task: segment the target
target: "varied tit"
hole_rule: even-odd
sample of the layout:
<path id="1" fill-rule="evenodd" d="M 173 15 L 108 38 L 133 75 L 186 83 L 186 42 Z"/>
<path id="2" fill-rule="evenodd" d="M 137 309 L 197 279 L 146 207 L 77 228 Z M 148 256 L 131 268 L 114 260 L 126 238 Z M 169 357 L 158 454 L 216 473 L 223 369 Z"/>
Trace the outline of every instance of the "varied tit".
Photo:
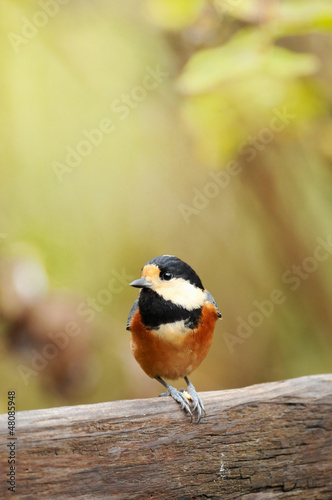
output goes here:
<path id="1" fill-rule="evenodd" d="M 165 395 L 171 395 L 191 417 L 193 412 L 197 411 L 197 423 L 201 418 L 202 412 L 206 413 L 203 404 L 194 387 L 188 379 L 188 375 L 199 366 L 207 354 L 211 344 L 217 319 L 222 316 L 213 297 L 203 286 L 199 277 L 190 266 L 178 258 L 170 255 L 163 255 L 154 258 L 145 264 L 140 278 L 129 284 L 141 289 L 139 297 L 135 302 L 130 312 L 126 328 L 131 331 L 131 348 L 135 358 L 147 375 L 159 381 L 168 391 Z M 173 380 L 184 378 L 187 385 L 186 389 L 178 390 L 167 383 L 163 378 Z"/>

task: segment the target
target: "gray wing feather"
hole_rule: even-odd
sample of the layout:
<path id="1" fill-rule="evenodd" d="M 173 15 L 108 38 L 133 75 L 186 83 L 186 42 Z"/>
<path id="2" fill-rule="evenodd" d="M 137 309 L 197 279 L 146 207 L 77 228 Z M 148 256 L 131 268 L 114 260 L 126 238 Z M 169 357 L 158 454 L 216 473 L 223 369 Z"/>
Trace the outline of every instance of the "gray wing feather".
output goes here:
<path id="1" fill-rule="evenodd" d="M 138 303 L 139 299 L 136 299 L 136 300 L 133 305 L 130 311 L 127 322 L 126 330 L 130 330 L 130 325 L 132 318 L 138 309 Z"/>
<path id="2" fill-rule="evenodd" d="M 218 315 L 221 319 L 222 315 L 218 307 L 214 298 L 210 292 L 206 290 L 206 300 L 211 303 L 216 307 L 218 314 Z"/>

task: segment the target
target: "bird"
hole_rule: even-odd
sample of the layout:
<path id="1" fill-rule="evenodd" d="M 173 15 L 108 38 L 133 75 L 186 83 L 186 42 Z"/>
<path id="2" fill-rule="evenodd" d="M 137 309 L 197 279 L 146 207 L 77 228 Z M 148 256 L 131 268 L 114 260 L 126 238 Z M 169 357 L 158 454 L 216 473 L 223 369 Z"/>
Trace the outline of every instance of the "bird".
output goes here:
<path id="1" fill-rule="evenodd" d="M 133 287 L 140 288 L 139 296 L 135 301 L 129 314 L 126 329 L 130 331 L 130 343 L 133 356 L 147 375 L 161 383 L 168 391 L 159 396 L 170 395 L 190 417 L 192 422 L 195 413 L 197 424 L 206 412 L 202 401 L 188 377 L 201 363 L 207 355 L 212 342 L 216 321 L 222 317 L 221 313 L 212 294 L 203 287 L 201 280 L 192 267 L 180 259 L 172 255 L 160 255 L 148 261 L 141 270 L 141 277 L 128 284 Z M 186 389 L 178 390 L 166 382 L 164 378 L 171 380 L 184 379 L 187 385 Z"/>

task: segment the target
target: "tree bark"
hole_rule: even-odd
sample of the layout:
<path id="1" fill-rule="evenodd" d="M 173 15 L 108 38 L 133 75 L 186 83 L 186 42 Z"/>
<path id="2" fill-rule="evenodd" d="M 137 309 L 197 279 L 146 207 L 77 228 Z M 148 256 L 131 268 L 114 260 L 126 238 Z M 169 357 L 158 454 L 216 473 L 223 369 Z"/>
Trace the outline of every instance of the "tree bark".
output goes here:
<path id="1" fill-rule="evenodd" d="M 317 375 L 232 390 L 200 393 L 207 415 L 195 425 L 170 397 L 139 400 L 133 400 L 20 412 L 16 413 L 16 495 L 20 498 L 56 498 L 173 499 L 197 499 L 201 498 L 224 499 L 332 499 L 332 375 Z M 9 469 L 7 415 L 1 415 L 0 420 L 1 442 L 0 464 L 2 480 L 0 496 L 10 494 L 4 480 Z"/>

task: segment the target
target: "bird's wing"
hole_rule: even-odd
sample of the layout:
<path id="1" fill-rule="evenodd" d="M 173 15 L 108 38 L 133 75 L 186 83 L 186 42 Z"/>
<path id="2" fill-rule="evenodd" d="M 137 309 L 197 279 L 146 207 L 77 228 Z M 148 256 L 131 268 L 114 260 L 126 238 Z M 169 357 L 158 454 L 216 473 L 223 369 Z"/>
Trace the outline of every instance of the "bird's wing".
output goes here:
<path id="1" fill-rule="evenodd" d="M 138 309 L 138 303 L 139 299 L 136 299 L 136 300 L 133 305 L 129 314 L 127 322 L 126 330 L 130 330 L 130 325 L 132 318 Z"/>
<path id="2" fill-rule="evenodd" d="M 220 317 L 221 319 L 222 315 L 218 307 L 214 298 L 210 292 L 206 290 L 206 301 L 207 301 L 211 303 L 215 306 L 219 317 Z"/>

